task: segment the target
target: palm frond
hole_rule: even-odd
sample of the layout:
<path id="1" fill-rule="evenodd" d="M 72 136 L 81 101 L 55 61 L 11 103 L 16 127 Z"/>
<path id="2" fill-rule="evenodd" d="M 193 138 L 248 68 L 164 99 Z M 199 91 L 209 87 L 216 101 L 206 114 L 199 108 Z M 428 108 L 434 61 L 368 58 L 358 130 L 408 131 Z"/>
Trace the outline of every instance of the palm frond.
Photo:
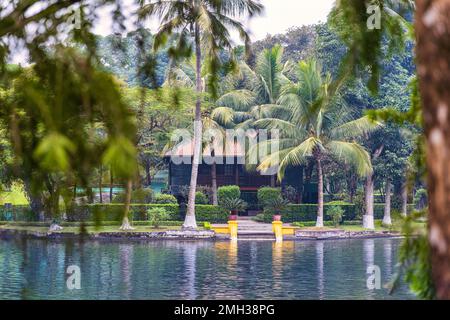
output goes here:
<path id="1" fill-rule="evenodd" d="M 234 113 L 233 109 L 226 107 L 217 107 L 219 108 L 215 108 L 211 114 L 211 118 L 215 120 L 216 122 L 228 127 L 232 126 L 234 123 Z"/>
<path id="2" fill-rule="evenodd" d="M 359 176 L 363 177 L 368 175 L 373 171 L 371 163 L 370 156 L 366 150 L 362 146 L 358 144 L 353 142 L 337 141 L 332 141 L 327 143 L 325 147 L 336 160 L 340 162 L 343 162 L 354 167 Z"/>
<path id="3" fill-rule="evenodd" d="M 370 119 L 367 115 L 358 119 L 351 121 L 345 123 L 341 125 L 330 130 L 329 136 L 333 139 L 347 139 L 358 138 L 370 133 L 378 129 L 384 125 L 380 122 Z"/>
<path id="4" fill-rule="evenodd" d="M 258 120 L 254 122 L 254 126 L 257 128 L 273 130 L 279 130 L 280 134 L 286 137 L 301 139 L 304 138 L 307 134 L 306 130 L 303 129 L 288 121 L 276 118 L 264 118 Z"/>
<path id="5" fill-rule="evenodd" d="M 205 0 L 206 3 L 217 12 L 219 12 L 226 15 L 235 17 L 243 15 L 248 15 L 250 18 L 263 12 L 264 8 L 262 4 L 258 1 L 250 0 L 231 0 L 225 1 L 209 0 Z"/>
<path id="6" fill-rule="evenodd" d="M 173 67 L 168 70 L 166 80 L 163 86 L 176 87 L 180 87 L 195 88 L 195 79 L 193 78 L 193 74 L 191 75 L 189 74 L 181 68 L 179 67 Z"/>
<path id="7" fill-rule="evenodd" d="M 216 105 L 220 107 L 227 107 L 237 111 L 244 111 L 248 110 L 253 103 L 255 99 L 254 94 L 248 90 L 243 89 L 241 90 L 235 90 L 227 93 L 223 95 L 216 101 Z"/>

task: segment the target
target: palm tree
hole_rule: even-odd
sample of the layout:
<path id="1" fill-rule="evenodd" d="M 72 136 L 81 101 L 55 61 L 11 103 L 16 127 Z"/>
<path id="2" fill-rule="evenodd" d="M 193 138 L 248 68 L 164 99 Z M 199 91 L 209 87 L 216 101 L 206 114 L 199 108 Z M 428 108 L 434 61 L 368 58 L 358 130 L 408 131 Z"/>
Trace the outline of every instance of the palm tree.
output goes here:
<path id="1" fill-rule="evenodd" d="M 247 119 L 246 112 L 241 110 L 247 110 L 254 103 L 255 97 L 251 91 L 244 89 L 236 89 L 238 82 L 244 77 L 238 68 L 236 71 L 227 75 L 223 78 L 219 87 L 219 98 L 210 100 L 209 97 L 205 96 L 207 106 L 202 109 L 202 127 L 205 132 L 211 130 L 211 134 L 207 134 L 202 144 L 202 150 L 210 151 L 213 158 L 216 150 L 214 149 L 223 147 L 216 144 L 220 141 L 215 139 L 215 133 L 219 133 L 224 138 L 226 134 L 225 130 L 236 127 L 235 121 L 240 121 L 240 119 Z M 164 86 L 180 88 L 187 88 L 195 90 L 195 59 L 189 59 L 178 65 L 173 65 L 169 68 Z M 211 167 L 211 181 L 212 199 L 213 205 L 218 205 L 217 186 L 217 173 L 216 162 L 212 160 Z M 201 70 L 203 80 L 210 76 L 204 64 Z M 168 149 L 173 146 L 169 144 L 164 149 Z"/>
<path id="2" fill-rule="evenodd" d="M 318 205 L 316 226 L 323 227 L 323 164 L 326 159 L 352 165 L 360 176 L 365 176 L 371 173 L 372 169 L 369 154 L 355 139 L 365 135 L 381 124 L 370 121 L 367 117 L 352 120 L 348 109 L 339 98 L 338 90 L 340 86 L 332 84 L 330 75 L 322 76 L 320 66 L 313 60 L 299 63 L 296 70 L 298 82 L 291 82 L 283 87 L 277 106 L 271 106 L 272 117 L 255 121 L 255 125 L 261 128 L 279 129 L 282 136 L 278 140 L 280 150 L 272 153 L 263 160 L 258 167 L 259 171 L 278 166 L 278 179 L 282 179 L 286 168 L 291 165 L 300 165 L 313 160 L 317 169 L 318 189 Z M 264 143 L 268 143 L 272 141 L 265 141 L 248 151 L 253 153 Z"/>
<path id="3" fill-rule="evenodd" d="M 197 183 L 198 167 L 201 150 L 202 124 L 201 117 L 201 94 L 203 90 L 203 83 L 201 75 L 202 56 L 203 50 L 212 75 L 208 84 L 214 93 L 216 87 L 218 72 L 222 64 L 220 54 L 222 50 L 232 50 L 232 43 L 229 29 L 236 30 L 247 47 L 251 41 L 243 25 L 235 18 L 245 16 L 252 17 L 262 12 L 263 7 L 258 0 L 160 0 L 143 5 L 139 11 L 139 17 L 144 18 L 156 16 L 160 19 L 161 25 L 155 37 L 154 49 L 157 49 L 167 41 L 168 37 L 176 33 L 178 39 L 176 47 L 169 51 L 174 58 L 183 53 L 190 53 L 192 36 L 194 41 L 196 64 L 196 85 L 197 99 L 195 109 L 194 142 L 193 159 L 186 217 L 183 227 L 196 229 L 197 225 L 195 217 L 195 196 Z"/>
<path id="4" fill-rule="evenodd" d="M 217 104 L 219 108 L 215 109 L 213 116 L 219 120 L 243 129 L 252 128 L 255 121 L 269 116 L 267 111 L 277 104 L 281 92 L 281 88 L 289 82 L 285 74 L 290 68 L 290 63 L 282 64 L 283 49 L 279 44 L 272 48 L 263 50 L 258 56 L 254 70 L 244 62 L 241 62 L 239 66 L 240 76 L 239 80 L 243 80 L 246 89 L 236 90 L 229 95 L 225 95 L 218 100 Z"/>
<path id="5" fill-rule="evenodd" d="M 220 106 L 214 110 L 212 116 L 219 121 L 224 122 L 229 126 L 239 129 L 250 129 L 254 128 L 254 123 L 259 119 L 270 117 L 270 110 L 277 107 L 282 87 L 288 83 L 289 81 L 285 74 L 291 70 L 291 62 L 282 63 L 283 49 L 279 44 L 271 48 L 263 50 L 257 57 L 255 68 L 253 69 L 243 61 L 240 65 L 240 80 L 244 82 L 246 89 L 240 90 L 235 90 L 230 96 L 224 95 L 216 104 Z M 274 186 L 276 178 L 274 174 L 271 177 L 271 185 Z M 253 170 L 257 168 L 248 166 L 248 169 Z"/>

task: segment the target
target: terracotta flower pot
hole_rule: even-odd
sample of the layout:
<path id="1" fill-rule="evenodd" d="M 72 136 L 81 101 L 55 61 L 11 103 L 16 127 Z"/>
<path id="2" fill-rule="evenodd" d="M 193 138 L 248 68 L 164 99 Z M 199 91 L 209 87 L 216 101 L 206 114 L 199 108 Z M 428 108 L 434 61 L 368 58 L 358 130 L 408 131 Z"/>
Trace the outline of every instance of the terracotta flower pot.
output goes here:
<path id="1" fill-rule="evenodd" d="M 232 215 L 229 215 L 229 221 L 236 221 L 238 217 L 238 216 L 234 214 L 230 214 Z"/>
<path id="2" fill-rule="evenodd" d="M 273 221 L 281 221 L 281 215 L 280 214 L 277 214 L 273 215 Z"/>

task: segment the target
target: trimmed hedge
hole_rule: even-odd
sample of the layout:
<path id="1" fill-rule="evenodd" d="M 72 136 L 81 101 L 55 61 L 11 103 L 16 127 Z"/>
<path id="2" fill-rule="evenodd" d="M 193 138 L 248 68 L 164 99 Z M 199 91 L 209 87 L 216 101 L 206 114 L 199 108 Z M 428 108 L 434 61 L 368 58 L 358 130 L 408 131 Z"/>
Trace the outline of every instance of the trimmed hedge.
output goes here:
<path id="1" fill-rule="evenodd" d="M 257 194 L 258 204 L 260 208 L 262 208 L 266 207 L 271 199 L 275 199 L 280 197 L 281 195 L 281 189 L 279 188 L 267 187 L 263 187 L 258 190 Z"/>
<path id="2" fill-rule="evenodd" d="M 195 204 L 204 205 L 208 204 L 209 201 L 208 198 L 203 192 L 197 191 L 195 195 Z"/>
<path id="3" fill-rule="evenodd" d="M 89 221 L 116 222 L 121 221 L 124 210 L 124 204 L 116 204 L 95 204 L 79 206 L 75 207 L 74 211 L 66 214 L 69 222 Z M 170 221 L 184 221 L 184 214 L 180 212 L 179 204 L 130 204 L 130 218 L 134 221 L 148 221 L 147 210 L 153 208 L 164 208 L 168 213 Z M 291 204 L 282 213 L 282 220 L 286 222 L 316 221 L 317 208 L 317 204 Z M 218 206 L 208 205 L 196 205 L 196 217 L 198 221 L 207 221 L 213 223 L 225 223 L 228 219 L 229 213 L 224 209 Z M 28 206 L 13 206 L 10 211 L 13 221 L 31 222 L 36 221 L 38 217 L 34 214 Z M 332 202 L 324 205 L 324 220 L 330 220 L 326 213 L 328 207 L 339 205 L 344 211 L 343 221 L 360 220 L 355 211 L 355 205 L 342 202 Z M 374 204 L 374 211 L 375 219 L 382 219 L 384 214 L 384 204 Z M 6 221 L 7 217 L 4 206 L 0 206 L 0 221 Z M 272 214 L 263 214 L 264 221 L 272 222 Z M 414 205 L 409 204 L 408 207 L 408 213 L 414 209 Z"/>
<path id="4" fill-rule="evenodd" d="M 144 188 L 140 189 L 136 189 L 132 191 L 131 196 L 131 203 L 141 204 L 144 203 L 152 203 L 154 199 L 154 193 L 152 189 L 148 188 Z M 126 196 L 125 191 L 122 191 L 114 196 L 113 201 L 113 203 L 117 203 L 120 204 L 124 202 Z"/>
<path id="5" fill-rule="evenodd" d="M 116 204 L 93 204 L 75 207 L 74 213 L 68 214 L 68 221 L 92 221 L 96 220 L 103 221 L 121 221 L 124 212 L 125 206 L 124 204 Z M 130 204 L 130 210 L 129 219 L 133 220 L 144 221 L 148 220 L 147 210 L 154 208 L 162 208 L 166 210 L 168 214 L 168 221 L 173 221 L 181 220 L 179 208 L 178 204 Z"/>
<path id="6" fill-rule="evenodd" d="M 95 222 L 91 221 L 86 221 L 82 223 L 80 222 L 63 222 L 65 221 L 59 223 L 60 226 L 65 227 L 79 227 L 83 224 L 85 227 L 104 226 L 120 226 L 122 222 L 118 221 L 102 221 L 99 225 Z M 0 221 L 0 225 L 4 225 L 6 224 L 14 226 L 41 227 L 49 227 L 51 223 L 47 222 L 23 222 L 25 221 L 17 222 L 6 222 Z M 182 226 L 183 221 L 161 221 L 160 224 L 162 226 Z M 133 221 L 133 226 L 151 226 L 151 221 Z"/>
<path id="7" fill-rule="evenodd" d="M 87 220 L 94 221 L 96 218 L 101 221 L 120 221 L 122 218 L 124 208 L 124 204 L 95 204 L 76 208 L 79 213 L 75 221 Z M 184 215 L 180 213 L 179 205 L 169 204 L 132 204 L 130 207 L 130 219 L 138 221 L 143 221 L 148 220 L 147 210 L 154 208 L 164 208 L 167 212 L 169 221 L 184 221 Z M 196 217 L 197 221 L 206 221 L 214 223 L 220 223 L 228 221 L 228 212 L 224 209 L 218 206 L 208 205 L 196 205 Z"/>
<path id="8" fill-rule="evenodd" d="M 240 187 L 235 185 L 231 185 L 227 186 L 223 186 L 219 187 L 217 191 L 219 204 L 226 199 L 237 199 L 241 197 Z"/>
<path id="9" fill-rule="evenodd" d="M 282 220 L 285 222 L 294 222 L 311 221 L 315 221 L 317 217 L 317 204 L 290 204 L 282 213 Z M 324 204 L 324 221 L 330 221 L 331 219 L 327 214 L 328 208 L 335 206 L 340 206 L 344 210 L 343 221 L 349 221 L 360 220 L 361 218 L 357 213 L 355 209 L 355 205 L 353 204 L 342 202 L 332 202 Z M 382 219 L 384 214 L 384 204 L 380 204 L 374 203 L 374 219 Z M 269 214 L 265 214 L 264 220 L 268 222 L 272 221 L 272 216 Z M 414 207 L 413 205 L 408 205 L 408 212 L 412 211 Z"/>
<path id="10" fill-rule="evenodd" d="M 170 194 L 158 194 L 155 199 L 155 203 L 158 204 L 177 204 L 178 202 L 175 196 L 174 196 Z"/>
<path id="11" fill-rule="evenodd" d="M 228 211 L 219 206 L 209 205 L 196 205 L 196 217 L 197 221 L 203 222 L 205 221 L 213 223 L 224 223 L 228 221 L 229 213 Z"/>

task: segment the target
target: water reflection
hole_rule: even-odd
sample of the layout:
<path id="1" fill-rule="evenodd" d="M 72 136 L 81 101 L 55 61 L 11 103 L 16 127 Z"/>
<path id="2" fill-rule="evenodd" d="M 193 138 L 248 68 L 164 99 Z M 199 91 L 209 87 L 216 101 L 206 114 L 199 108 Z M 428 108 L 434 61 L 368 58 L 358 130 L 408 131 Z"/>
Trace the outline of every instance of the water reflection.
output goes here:
<path id="1" fill-rule="evenodd" d="M 323 300 L 324 296 L 324 244 L 322 241 L 318 241 L 317 243 L 316 241 L 316 246 L 317 270 L 317 282 L 318 298 Z"/>
<path id="2" fill-rule="evenodd" d="M 384 275 L 387 277 L 392 274 L 392 242 L 390 241 L 386 241 L 383 245 L 383 249 L 385 266 L 384 268 L 385 272 Z"/>
<path id="3" fill-rule="evenodd" d="M 133 265 L 133 246 L 129 244 L 119 244 L 120 269 L 121 277 L 123 284 L 122 289 L 123 287 L 123 295 L 124 299 L 129 299 L 131 295 L 132 284 L 131 280 L 131 276 Z"/>
<path id="4" fill-rule="evenodd" d="M 196 279 L 196 266 L 197 250 L 197 246 L 194 242 L 192 243 L 188 243 L 184 245 L 183 255 L 184 259 L 186 274 L 186 280 L 184 284 L 185 290 L 187 294 L 186 299 L 193 300 L 197 298 L 196 285 L 195 287 Z"/>
<path id="5" fill-rule="evenodd" d="M 366 267 L 378 263 L 382 270 L 384 283 L 390 279 L 400 240 L 388 239 L 295 242 L 287 241 L 281 243 L 261 241 L 217 242 L 210 241 L 184 242 L 177 241 L 139 242 L 126 243 L 122 242 L 55 242 L 38 240 L 0 241 L 0 299 L 264 299 L 361 299 L 412 298 L 404 287 L 392 297 L 387 296 L 386 290 L 369 291 L 366 286 Z M 65 283 L 67 266 L 75 264 L 80 266 L 82 275 L 81 290 L 68 290 Z"/>

